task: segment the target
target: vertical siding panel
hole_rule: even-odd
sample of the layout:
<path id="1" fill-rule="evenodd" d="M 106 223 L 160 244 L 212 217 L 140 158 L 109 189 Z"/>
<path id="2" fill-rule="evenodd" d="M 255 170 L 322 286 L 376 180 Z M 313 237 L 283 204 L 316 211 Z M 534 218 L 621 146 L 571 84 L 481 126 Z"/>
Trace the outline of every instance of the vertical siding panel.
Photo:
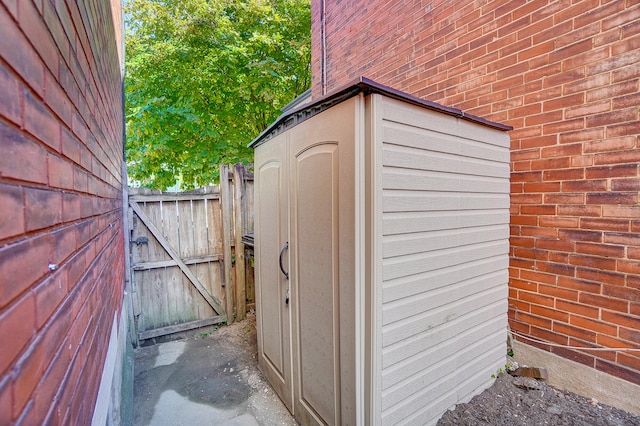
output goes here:
<path id="1" fill-rule="evenodd" d="M 506 348 L 509 212 L 509 136 L 461 120 L 384 98 L 381 103 L 382 119 L 380 125 L 382 160 L 381 231 L 383 272 L 381 276 L 382 302 L 381 332 L 382 374 L 381 420 L 383 424 L 435 422 L 444 410 L 490 385 L 492 375 L 504 362 Z"/>

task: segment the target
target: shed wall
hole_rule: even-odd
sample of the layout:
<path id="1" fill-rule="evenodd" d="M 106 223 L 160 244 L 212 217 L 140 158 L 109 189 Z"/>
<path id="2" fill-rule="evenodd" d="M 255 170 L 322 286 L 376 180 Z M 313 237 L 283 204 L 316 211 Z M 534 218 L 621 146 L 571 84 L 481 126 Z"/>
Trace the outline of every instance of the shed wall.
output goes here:
<path id="1" fill-rule="evenodd" d="M 123 135 L 121 58 L 118 53 L 121 30 L 121 10 L 119 1 L 40 1 L 0 1 L 0 343 L 0 424 L 91 424 L 112 330 L 121 318 L 125 267 L 122 186 Z"/>
<path id="2" fill-rule="evenodd" d="M 509 139 L 507 134 L 380 96 L 376 96 L 377 126 L 375 133 L 381 161 L 381 240 L 382 244 L 381 309 L 381 407 L 383 424 L 435 422 L 447 408 L 468 399 L 492 383 L 491 377 L 504 363 L 506 348 L 509 216 Z"/>
<path id="3" fill-rule="evenodd" d="M 437 0 L 420 3 L 412 0 L 375 0 L 352 2 L 328 2 L 312 0 L 313 98 L 363 75 L 405 92 L 515 127 L 511 133 L 512 167 L 511 205 L 510 322 L 512 330 L 561 347 L 523 340 L 527 343 L 640 385 L 640 358 L 637 352 L 596 352 L 562 348 L 566 346 L 640 347 L 640 211 L 638 195 L 640 188 L 640 108 L 640 5 L 637 1 L 551 0 L 520 1 L 504 0 Z"/>

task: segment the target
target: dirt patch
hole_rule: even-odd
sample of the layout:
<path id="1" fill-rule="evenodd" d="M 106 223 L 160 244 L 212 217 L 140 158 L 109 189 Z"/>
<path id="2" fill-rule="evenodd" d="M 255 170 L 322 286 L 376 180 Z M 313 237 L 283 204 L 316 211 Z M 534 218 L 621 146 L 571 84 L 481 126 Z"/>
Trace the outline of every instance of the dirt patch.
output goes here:
<path id="1" fill-rule="evenodd" d="M 437 426 L 470 425 L 506 425 L 510 426 L 525 425 L 553 425 L 598 426 L 602 425 L 625 426 L 640 425 L 640 416 L 625 412 L 569 392 L 554 389 L 542 381 L 530 378 L 515 377 L 502 373 L 490 388 L 473 398 L 469 403 L 457 405 L 454 410 L 446 412 L 438 422 Z"/>
<path id="2" fill-rule="evenodd" d="M 255 317 L 251 312 L 248 318 L 228 326 L 208 327 L 167 337 L 164 342 L 135 349 L 134 406 L 134 425 L 149 426 L 214 424 L 219 425 L 245 425 L 249 426 L 276 425 L 294 426 L 296 423 L 258 369 Z"/>

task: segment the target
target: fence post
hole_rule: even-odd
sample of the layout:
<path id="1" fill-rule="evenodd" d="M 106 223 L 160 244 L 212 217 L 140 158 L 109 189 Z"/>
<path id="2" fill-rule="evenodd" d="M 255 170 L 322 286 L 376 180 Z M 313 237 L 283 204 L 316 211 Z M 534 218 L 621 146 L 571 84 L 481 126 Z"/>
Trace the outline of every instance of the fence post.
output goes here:
<path id="1" fill-rule="evenodd" d="M 224 278 L 225 290 L 225 301 L 227 324 L 231 324 L 234 322 L 233 309 L 234 305 L 233 292 L 233 282 L 231 272 L 232 267 L 231 244 L 231 217 L 232 213 L 229 180 L 229 172 L 228 167 L 224 164 L 220 164 L 220 189 L 222 216 L 223 252 Z"/>
<path id="2" fill-rule="evenodd" d="M 241 239 L 244 233 L 244 217 L 246 196 L 245 185 L 245 169 L 243 164 L 237 163 L 234 167 L 233 173 L 234 193 L 234 201 L 233 205 L 235 222 L 235 262 L 236 306 L 236 320 L 243 320 L 246 316 L 246 287 L 245 264 L 245 255 L 244 244 Z"/>

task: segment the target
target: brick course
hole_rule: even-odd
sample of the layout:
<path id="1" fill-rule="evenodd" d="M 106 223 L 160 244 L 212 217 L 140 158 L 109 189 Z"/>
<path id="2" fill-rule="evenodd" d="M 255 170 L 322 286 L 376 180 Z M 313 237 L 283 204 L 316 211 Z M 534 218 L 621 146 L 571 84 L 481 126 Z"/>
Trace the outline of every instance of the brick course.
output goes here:
<path id="1" fill-rule="evenodd" d="M 325 2 L 322 16 L 323 1 L 312 0 L 312 91 L 315 98 L 361 75 L 415 95 L 513 126 L 512 145 L 510 304 L 509 314 L 511 329 L 540 339 L 565 345 L 640 348 L 639 266 L 639 226 L 640 100 L 640 8 L 636 1 L 558 0 L 511 1 L 507 0 L 435 0 L 426 2 L 378 0 L 355 2 Z M 581 351 L 534 343 L 539 347 L 640 385 L 640 357 L 638 353 Z M 323 21 L 326 44 L 323 48 Z"/>
<path id="2" fill-rule="evenodd" d="M 124 240 L 122 218 L 122 186 L 121 165 L 123 160 L 121 60 L 119 56 L 120 28 L 113 25 L 112 6 L 119 20 L 119 2 L 103 0 L 77 1 L 0 1 L 0 147 L 0 305 L 0 340 L 4 343 L 0 355 L 0 424 L 89 424 L 92 418 L 114 316 L 121 310 L 124 285 Z"/>

